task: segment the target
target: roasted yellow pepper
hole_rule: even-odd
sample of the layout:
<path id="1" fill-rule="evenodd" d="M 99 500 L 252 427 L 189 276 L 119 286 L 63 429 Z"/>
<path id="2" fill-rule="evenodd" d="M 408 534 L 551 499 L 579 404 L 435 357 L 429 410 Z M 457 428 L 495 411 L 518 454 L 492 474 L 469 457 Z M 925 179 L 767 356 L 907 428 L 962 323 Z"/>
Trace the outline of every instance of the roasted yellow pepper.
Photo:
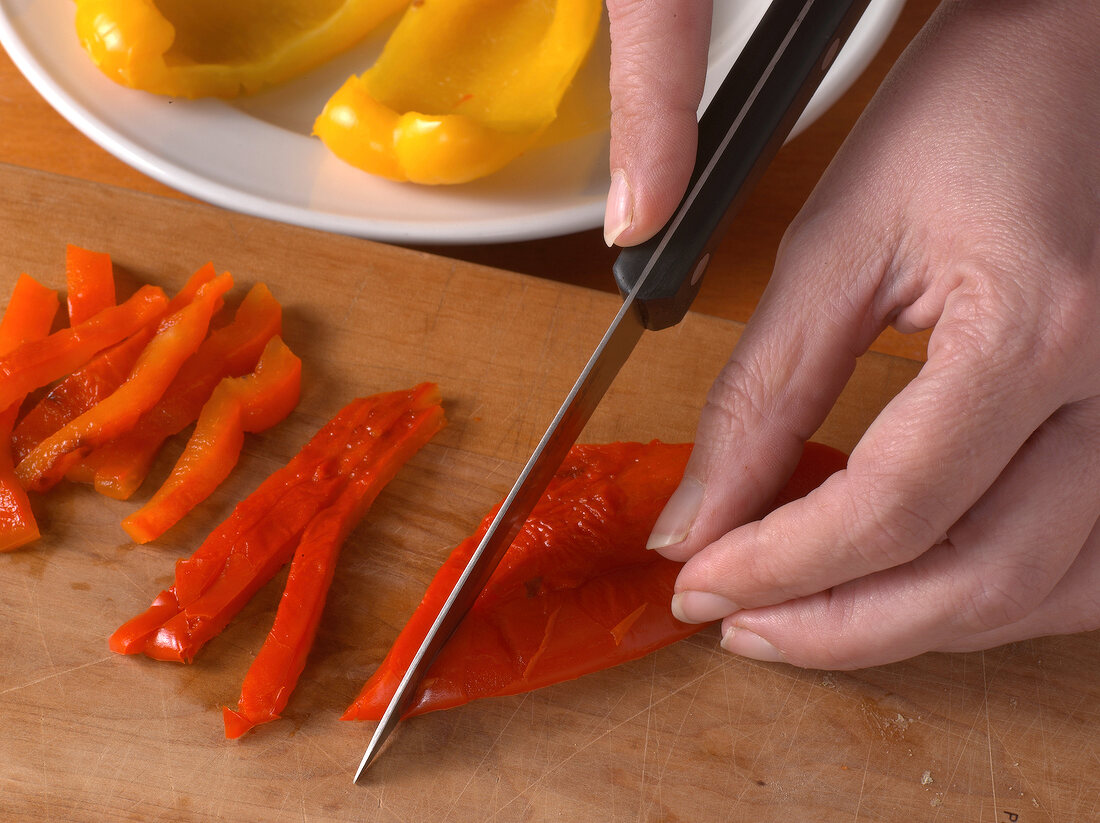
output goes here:
<path id="1" fill-rule="evenodd" d="M 535 143 L 555 118 L 562 97 L 592 46 L 601 16 L 602 0 L 413 0 L 375 64 L 363 76 L 351 77 L 329 101 L 314 126 L 315 132 L 338 157 L 357 167 L 386 178 L 432 184 L 462 183 L 495 172 Z"/>
<path id="2" fill-rule="evenodd" d="M 192 98 L 204 96 L 232 97 L 278 83 L 316 66 L 356 43 L 383 21 L 403 9 L 410 0 L 77 0 L 76 28 L 83 47 L 103 72 L 122 85 L 160 94 Z"/>

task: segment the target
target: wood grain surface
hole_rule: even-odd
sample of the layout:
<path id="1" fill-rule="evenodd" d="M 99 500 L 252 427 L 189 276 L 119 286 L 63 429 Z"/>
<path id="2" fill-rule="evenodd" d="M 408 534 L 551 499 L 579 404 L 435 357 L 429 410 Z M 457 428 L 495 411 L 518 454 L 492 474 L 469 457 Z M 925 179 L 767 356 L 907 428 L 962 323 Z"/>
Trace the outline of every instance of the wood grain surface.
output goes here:
<path id="1" fill-rule="evenodd" d="M 1097 738 L 1100 705 L 1100 648 L 1096 634 L 1037 640 L 972 655 L 926 655 L 904 663 L 850 673 L 827 673 L 748 661 L 721 653 L 714 628 L 633 663 L 525 695 L 487 700 L 406 722 L 360 787 L 350 781 L 373 726 L 337 720 L 411 613 L 438 563 L 507 489 L 618 304 L 612 295 L 412 251 L 282 226 L 189 202 L 0 165 L 0 300 L 22 270 L 61 288 L 65 242 L 110 252 L 127 291 L 146 281 L 174 288 L 207 259 L 235 274 L 237 295 L 264 280 L 286 307 L 285 339 L 306 363 L 302 403 L 283 425 L 248 438 L 240 467 L 209 501 L 160 541 L 141 547 L 129 543 L 118 521 L 150 495 L 151 482 L 129 502 L 105 500 L 86 488 L 67 485 L 33 501 L 46 537 L 0 559 L 0 819 L 7 821 L 554 821 L 1094 821 L 1100 813 Z M 235 702 L 241 679 L 269 627 L 282 581 L 275 579 L 189 667 L 109 653 L 106 636 L 167 585 L 174 564 L 337 409 L 356 395 L 402 388 L 424 379 L 441 384 L 450 425 L 399 474 L 346 544 L 314 651 L 283 718 L 231 743 L 222 736 L 220 705 Z M 690 439 L 702 397 L 741 329 L 733 322 L 693 313 L 680 327 L 645 338 L 585 433 L 584 440 Z M 882 406 L 914 375 L 919 363 L 870 353 L 817 438 L 849 449 Z M 163 477 L 182 442 L 178 437 L 154 473 Z"/>

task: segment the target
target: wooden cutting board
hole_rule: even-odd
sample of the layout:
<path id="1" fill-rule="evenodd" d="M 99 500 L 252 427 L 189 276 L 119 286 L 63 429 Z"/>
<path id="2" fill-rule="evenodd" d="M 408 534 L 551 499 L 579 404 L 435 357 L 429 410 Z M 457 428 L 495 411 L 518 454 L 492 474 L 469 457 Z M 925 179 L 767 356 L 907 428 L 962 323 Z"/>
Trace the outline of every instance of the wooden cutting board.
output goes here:
<path id="1" fill-rule="evenodd" d="M 238 296 L 253 282 L 265 281 L 286 307 L 284 337 L 306 363 L 302 402 L 287 422 L 247 441 L 240 467 L 222 489 L 161 541 L 142 547 L 130 544 L 118 521 L 151 493 L 147 486 L 128 502 L 105 500 L 83 487 L 65 486 L 34 500 L 45 538 L 0 560 L 0 819 L 21 821 L 364 820 L 390 821 L 543 820 L 656 821 L 1090 821 L 1100 816 L 1099 738 L 1100 660 L 1096 634 L 1028 642 L 979 654 L 926 656 L 896 665 L 850 673 L 823 673 L 738 659 L 720 652 L 714 628 L 639 661 L 527 695 L 483 701 L 404 723 L 362 787 L 350 781 L 373 726 L 338 721 L 414 607 L 439 562 L 505 492 L 615 310 L 615 297 L 382 245 L 293 228 L 201 206 L 0 166 L 0 294 L 4 300 L 20 270 L 60 288 L 67 241 L 111 253 L 126 290 L 148 281 L 173 289 L 207 259 L 235 274 Z M 223 739 L 220 705 L 235 702 L 242 677 L 270 625 L 281 582 L 277 578 L 190 667 L 119 656 L 107 651 L 106 636 L 169 582 L 172 565 L 352 396 L 407 387 L 425 379 L 442 385 L 450 425 L 401 472 L 345 547 L 314 651 L 284 718 L 232 743 Z M 584 440 L 690 440 L 703 394 L 740 332 L 735 324 L 693 314 L 679 327 L 645 339 L 585 433 Z M 868 355 L 817 439 L 849 449 L 877 412 L 916 372 L 916 363 Z M 154 476 L 164 476 L 175 454 L 163 458 Z"/>

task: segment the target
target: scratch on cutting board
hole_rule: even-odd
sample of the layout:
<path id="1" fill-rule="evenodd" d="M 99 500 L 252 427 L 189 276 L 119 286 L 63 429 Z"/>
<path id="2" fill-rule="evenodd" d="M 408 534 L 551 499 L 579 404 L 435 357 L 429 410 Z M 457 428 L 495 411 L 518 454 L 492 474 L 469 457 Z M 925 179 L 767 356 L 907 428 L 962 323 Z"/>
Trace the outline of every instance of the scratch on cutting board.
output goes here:
<path id="1" fill-rule="evenodd" d="M 345 311 L 338 324 L 341 327 L 345 327 L 350 316 L 355 309 L 364 290 L 367 284 L 367 277 L 362 277 L 358 279 L 357 287 L 352 295 L 350 300 L 347 301 Z"/>
<path id="2" fill-rule="evenodd" d="M 777 711 L 777 716 L 786 716 L 786 707 L 799 684 L 806 682 L 797 674 L 785 674 L 781 675 L 789 678 L 789 688 L 783 699 L 782 704 Z M 766 665 L 753 661 L 741 661 L 754 669 L 766 672 L 770 675 L 777 673 L 772 670 L 768 669 Z M 737 795 L 738 804 L 742 800 L 750 788 L 747 783 Z M 755 769 L 762 750 L 758 750 L 756 757 L 752 760 L 751 768 Z M 797 735 L 794 734 L 785 756 L 789 754 Z M 799 719 L 800 724 L 809 701 L 808 696 L 803 708 L 803 712 Z M 809 682 L 810 689 L 814 687 L 813 683 Z M 720 653 L 715 654 L 725 654 L 724 652 Z"/>
<path id="3" fill-rule="evenodd" d="M 567 764 L 571 760 L 620 728 L 635 721 L 644 712 L 651 711 L 654 707 L 677 696 L 685 690 L 697 686 L 702 680 L 710 675 L 715 670 L 709 669 L 653 701 L 645 708 L 638 711 L 609 727 L 574 749 L 557 763 L 549 768 L 537 778 L 531 782 L 512 798 L 500 807 L 505 808 L 528 791 L 545 781 L 548 777 Z M 735 658 L 730 657 L 716 668 L 724 668 L 731 665 L 735 662 Z"/>
<path id="4" fill-rule="evenodd" d="M 445 278 L 440 288 L 439 296 L 436 302 L 435 309 L 428 313 L 428 318 L 426 331 L 429 333 L 434 332 L 447 301 L 456 270 L 456 266 L 453 260 L 451 264 L 447 269 L 445 273 Z"/>
<path id="5" fill-rule="evenodd" d="M 957 756 L 954 761 L 946 783 L 947 788 L 944 793 L 949 792 L 955 781 L 971 740 L 976 732 L 980 715 L 984 712 L 988 715 L 988 707 L 984 699 L 982 704 L 978 706 L 970 723 L 964 725 L 968 730 L 966 735 L 963 739 Z M 940 810 L 937 808 L 936 819 L 940 818 Z"/>
<path id="6" fill-rule="evenodd" d="M 653 770 L 648 769 L 650 739 L 653 733 L 653 709 L 665 698 L 655 697 L 657 660 L 656 656 L 650 656 L 650 699 L 647 709 L 646 736 L 642 756 L 641 773 L 639 777 L 640 788 L 644 790 L 652 772 L 654 776 L 653 785 L 657 788 L 658 804 L 664 777 L 675 752 L 675 744 L 669 747 L 663 759 Z M 704 679 L 715 672 L 735 662 L 729 655 L 722 652 L 708 655 L 706 669 L 701 675 L 684 686 L 690 690 L 690 698 L 680 717 L 680 723 L 676 734 L 670 738 L 674 741 L 679 739 L 684 727 L 687 723 Z M 637 819 L 643 819 L 647 797 L 646 792 L 641 791 Z M 676 691 L 682 692 L 683 688 Z"/>
<path id="7" fill-rule="evenodd" d="M 0 696 L 21 690 L 36 685 L 40 683 L 60 677 L 104 662 L 113 659 L 115 655 L 108 655 L 101 658 L 66 668 L 62 670 L 50 673 L 36 679 L 9 687 L 0 692 Z"/>
<path id="8" fill-rule="evenodd" d="M 873 748 L 873 744 L 869 741 L 868 743 L 859 794 L 853 819 L 853 823 L 858 823 L 862 805 L 862 801 L 865 795 L 865 790 L 867 778 L 870 768 L 870 761 Z"/>
<path id="9" fill-rule="evenodd" d="M 994 808 L 998 806 L 995 768 L 993 758 L 993 737 L 989 711 L 989 693 L 986 666 L 986 652 L 982 651 L 980 655 L 983 691 L 982 698 L 982 708 L 985 713 L 987 741 L 987 750 L 990 770 L 991 790 Z"/>
<path id="10" fill-rule="evenodd" d="M 641 814 L 644 807 L 646 796 L 645 788 L 647 784 L 650 741 L 653 731 L 653 722 L 654 708 L 657 702 L 655 698 L 656 686 L 655 656 L 650 656 L 649 660 L 650 674 L 649 680 L 650 694 L 647 706 L 645 710 L 646 718 L 646 724 L 644 741 L 641 759 L 641 771 L 639 777 L 639 803 L 638 816 L 641 820 Z M 660 774 L 658 774 L 656 783 L 660 784 Z"/>
<path id="11" fill-rule="evenodd" d="M 524 694 L 506 721 L 501 727 L 496 736 L 485 750 L 480 760 L 474 769 L 470 770 L 470 775 L 465 785 L 455 794 L 450 807 L 443 816 L 441 822 L 448 820 L 456 809 L 459 801 L 467 791 L 476 776 L 480 774 L 484 765 L 492 753 L 498 746 L 503 735 L 512 724 L 517 714 L 527 702 L 529 694 Z"/>
<path id="12" fill-rule="evenodd" d="M 702 676 L 695 679 L 688 704 L 680 715 L 680 722 L 672 738 L 673 742 L 683 739 L 683 731 L 687 723 L 698 696 L 704 678 L 715 671 L 733 663 L 729 657 L 723 654 L 722 656 L 711 656 L 708 660 L 708 665 Z M 657 783 L 659 788 L 663 783 L 663 779 L 675 751 L 675 744 L 669 747 L 657 775 Z M 655 705 L 651 699 L 650 713 L 652 716 L 652 709 Z M 653 661 L 653 669 L 656 670 L 656 657 Z M 639 819 L 642 819 L 642 809 L 639 809 Z M 655 682 L 655 678 L 650 682 Z"/>

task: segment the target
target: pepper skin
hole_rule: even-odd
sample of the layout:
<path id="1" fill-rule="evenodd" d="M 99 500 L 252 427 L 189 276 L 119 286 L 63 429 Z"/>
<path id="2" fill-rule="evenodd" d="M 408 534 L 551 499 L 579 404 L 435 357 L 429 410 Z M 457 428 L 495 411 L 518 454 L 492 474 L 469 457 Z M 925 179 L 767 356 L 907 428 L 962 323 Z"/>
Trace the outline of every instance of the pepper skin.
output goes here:
<path id="1" fill-rule="evenodd" d="M 5 408 L 31 391 L 64 377 L 88 362 L 96 353 L 125 339 L 151 321 L 162 317 L 169 301 L 159 287 L 144 286 L 122 304 L 105 309 L 77 326 L 60 330 L 42 339 L 28 341 L 0 358 L 0 408 Z"/>
<path id="2" fill-rule="evenodd" d="M 213 331 L 181 368 L 159 402 L 143 416 L 130 431 L 92 452 L 79 465 L 80 478 L 70 471 L 70 478 L 94 483 L 96 490 L 107 497 L 127 500 L 143 482 L 164 442 L 197 420 L 203 406 L 221 379 L 245 374 L 252 369 L 268 341 L 281 332 L 282 309 L 279 303 L 262 282 L 252 287 L 239 306 L 231 323 Z"/>
<path id="3" fill-rule="evenodd" d="M 203 286 L 194 301 L 161 321 L 156 334 L 139 357 L 126 381 L 112 394 L 44 440 L 16 466 L 16 473 L 25 488 L 41 492 L 48 490 L 63 478 L 68 468 L 97 446 L 130 429 L 144 413 L 158 401 L 186 358 L 194 352 L 206 336 L 212 314 L 232 284 L 231 275 L 224 274 Z"/>
<path id="4" fill-rule="evenodd" d="M 89 250 L 70 244 L 66 248 L 66 263 L 67 299 L 70 326 L 74 326 L 90 318 L 100 311 L 116 304 L 113 268 L 109 255 Z"/>
<path id="5" fill-rule="evenodd" d="M 17 399 L 0 413 L 0 551 L 10 551 L 37 540 L 40 533 L 27 496 L 16 476 L 9 441 L 10 434 L 21 404 L 21 399 Z M 0 356 L 27 340 L 40 339 L 48 334 L 58 308 L 57 292 L 43 286 L 24 273 L 17 281 L 0 325 Z"/>
<path id="6" fill-rule="evenodd" d="M 203 645 L 219 633 L 259 588 L 292 558 L 301 536 L 313 517 L 337 499 L 378 434 L 392 427 L 408 409 L 417 407 L 425 396 L 436 396 L 437 388 L 431 384 L 423 384 L 411 390 L 355 399 L 334 416 L 285 467 L 273 473 L 216 528 L 190 557 L 176 561 L 174 585 L 158 595 L 150 609 L 123 624 L 109 639 L 111 650 L 127 654 L 143 653 L 155 659 L 191 662 Z"/>
<path id="7" fill-rule="evenodd" d="M 161 535 L 214 491 L 236 465 L 246 432 L 260 432 L 284 419 L 296 406 L 300 396 L 301 362 L 277 335 L 269 341 L 252 373 L 238 378 L 224 378 L 203 407 L 191 437 L 168 478 L 145 505 L 122 521 L 123 528 L 135 542 L 146 543 Z"/>
<path id="8" fill-rule="evenodd" d="M 691 447 L 654 442 L 575 446 L 472 608 L 431 667 L 406 716 L 457 706 L 478 698 L 521 693 L 630 661 L 700 630 L 703 626 L 680 623 L 671 615 L 670 603 L 680 565 L 644 548 L 655 520 L 682 476 Z M 392 649 L 342 719 L 379 720 L 404 672 L 492 519 L 491 513 L 476 533 L 458 546 L 444 563 Z M 773 506 L 801 496 L 846 464 L 844 454 L 814 443 L 808 444 L 793 477 Z"/>
<path id="9" fill-rule="evenodd" d="M 13 455 L 17 463 L 25 458 L 36 446 L 63 426 L 111 394 L 123 383 L 145 347 L 156 332 L 157 323 L 151 321 L 125 340 L 101 352 L 85 365 L 51 388 L 20 420 L 11 437 Z M 201 286 L 215 277 L 213 265 L 207 264 L 196 272 L 179 292 L 168 304 L 166 314 L 172 314 L 193 300 Z M 70 316 L 73 317 L 74 301 L 70 282 L 69 304 Z M 101 282 L 96 289 L 101 294 L 105 293 L 106 288 Z M 90 293 L 85 288 L 81 293 L 86 296 Z M 76 305 L 85 303 L 83 297 Z M 114 296 L 113 284 L 109 291 Z"/>
<path id="10" fill-rule="evenodd" d="M 310 521 L 295 552 L 273 626 L 244 679 L 237 709 L 223 708 L 223 720 L 227 739 L 237 738 L 255 726 L 277 719 L 292 694 L 311 648 L 335 572 L 340 549 L 348 535 L 365 514 L 379 493 L 405 463 L 442 428 L 445 422 L 438 391 L 434 386 L 412 397 L 413 404 L 396 423 L 370 442 L 358 465 L 351 471 L 349 482 L 333 504 L 320 512 Z"/>
<path id="11" fill-rule="evenodd" d="M 365 171 L 395 180 L 429 184 L 463 183 L 495 172 L 534 144 L 556 116 L 562 98 L 592 46 L 602 12 L 601 0 L 421 0 L 410 5 L 375 64 L 360 77 L 350 77 L 328 102 L 313 130 L 339 158 Z"/>
<path id="12" fill-rule="evenodd" d="M 231 98 L 243 93 L 250 94 L 303 73 L 352 46 L 408 4 L 406 0 L 190 0 L 76 0 L 76 29 L 79 40 L 94 63 L 111 79 L 125 86 L 164 95 L 192 98 L 208 96 Z"/>

